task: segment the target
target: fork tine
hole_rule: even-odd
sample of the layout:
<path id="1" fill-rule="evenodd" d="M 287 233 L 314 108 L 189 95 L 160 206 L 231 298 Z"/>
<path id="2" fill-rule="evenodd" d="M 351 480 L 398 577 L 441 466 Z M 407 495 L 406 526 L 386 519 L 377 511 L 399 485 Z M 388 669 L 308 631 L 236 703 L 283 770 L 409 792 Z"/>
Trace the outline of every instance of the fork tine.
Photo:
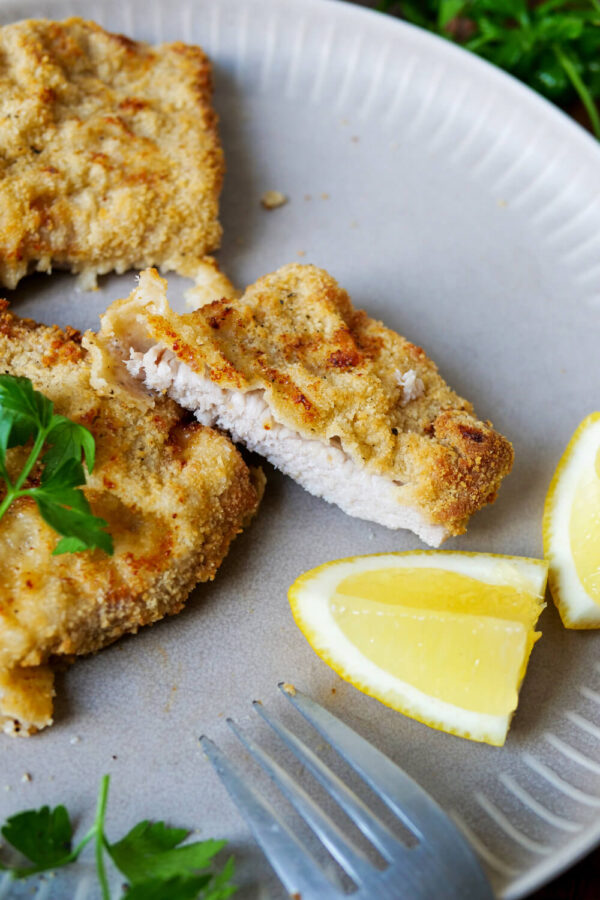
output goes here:
<path id="1" fill-rule="evenodd" d="M 424 836 L 422 828 L 426 828 L 429 836 L 433 825 L 447 829 L 448 817 L 426 792 L 392 761 L 343 722 L 296 689 L 292 691 L 286 684 L 279 684 L 280 690 L 304 717 L 364 779 L 373 790 L 421 841 Z"/>
<path id="2" fill-rule="evenodd" d="M 457 893 L 448 892 L 448 896 L 488 898 L 493 898 L 493 894 L 476 855 L 470 844 L 435 801 L 397 765 L 337 718 L 299 691 L 280 683 L 279 688 L 296 708 L 337 751 L 365 780 L 374 791 L 419 838 L 421 844 L 410 852 L 421 857 L 421 866 L 436 865 L 441 872 L 445 867 Z M 456 876 L 457 872 L 462 872 L 466 882 L 461 886 Z"/>
<path id="3" fill-rule="evenodd" d="M 207 736 L 200 736 L 200 744 L 234 802 L 246 820 L 259 844 L 287 891 L 292 895 L 332 898 L 337 895 L 331 883 L 315 860 L 275 813 L 271 806 L 246 784 L 241 775 L 216 745 Z"/>
<path id="4" fill-rule="evenodd" d="M 359 797 L 344 784 L 318 756 L 280 722 L 269 715 L 260 702 L 255 701 L 253 705 L 256 710 L 289 748 L 336 801 L 357 826 L 383 854 L 390 862 L 397 857 L 403 846 L 386 826 L 363 802 Z"/>
<path id="5" fill-rule="evenodd" d="M 447 880 L 446 898 L 493 900 L 493 893 L 476 854 L 466 839 L 442 809 L 413 779 L 381 752 L 337 718 L 301 692 L 282 683 L 279 688 L 302 715 L 364 779 L 371 788 L 419 839 L 419 846 L 410 850 L 415 858 L 420 857 L 419 867 L 425 879 L 428 871 L 440 885 L 446 871 Z"/>
<path id="6" fill-rule="evenodd" d="M 372 876 L 374 869 L 361 851 L 342 832 L 329 816 L 321 810 L 304 789 L 266 752 L 240 730 L 233 720 L 228 719 L 227 723 L 235 734 L 255 759 L 263 768 L 345 871 L 359 884 Z"/>

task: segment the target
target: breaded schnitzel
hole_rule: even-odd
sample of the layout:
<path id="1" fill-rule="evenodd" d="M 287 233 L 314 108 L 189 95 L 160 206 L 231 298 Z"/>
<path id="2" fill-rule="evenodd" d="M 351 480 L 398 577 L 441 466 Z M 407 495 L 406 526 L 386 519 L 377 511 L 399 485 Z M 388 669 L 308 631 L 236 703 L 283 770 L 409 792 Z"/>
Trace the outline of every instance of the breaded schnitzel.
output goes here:
<path id="1" fill-rule="evenodd" d="M 83 286 L 94 287 L 97 274 L 153 265 L 194 277 L 203 257 L 218 247 L 221 234 L 217 211 L 224 165 L 212 103 L 211 65 L 200 48 L 178 42 L 155 47 L 107 32 L 95 23 L 71 17 L 66 21 L 28 20 L 0 27 L 0 283 L 12 289 L 27 272 L 65 268 L 79 274 Z"/>
<path id="2" fill-rule="evenodd" d="M 470 515 L 494 498 L 501 481 L 512 467 L 512 444 L 473 415 L 471 404 L 454 393 L 439 375 L 435 365 L 420 348 L 353 307 L 348 296 L 328 273 L 312 266 L 288 265 L 250 285 L 240 300 L 218 300 L 179 317 L 168 306 L 165 281 L 154 271 L 145 271 L 131 296 L 112 305 L 104 316 L 98 341 L 117 359 L 127 360 L 128 371 L 152 389 L 167 393 L 205 424 L 216 424 L 299 482 L 310 492 L 340 506 L 347 513 L 394 528 L 411 528 L 428 544 L 438 546 L 446 537 L 464 532 Z"/>
<path id="3" fill-rule="evenodd" d="M 32 498 L 26 496 L 14 501 L 0 521 L 0 725 L 7 733 L 29 733 L 52 723 L 52 673 L 47 663 L 58 657 L 93 652 L 142 626 L 179 611 L 196 583 L 213 578 L 233 539 L 258 506 L 262 474 L 253 477 L 235 447 L 224 435 L 199 424 L 167 398 L 157 398 L 152 406 L 122 385 L 95 379 L 94 368 L 102 368 L 101 354 L 95 349 L 95 361 L 82 345 L 78 333 L 19 319 L 7 312 L 4 305 L 0 314 L 0 372 L 30 377 L 35 388 L 54 401 L 54 411 L 88 427 L 96 440 L 96 464 L 84 490 L 95 514 L 107 520 L 115 544 L 112 558 L 100 550 L 51 556 L 59 536 L 42 519 Z M 30 448 L 16 447 L 8 451 L 7 467 L 14 480 Z M 35 468 L 30 477 L 33 485 L 40 472 Z M 0 500 L 6 492 L 0 479 Z"/>

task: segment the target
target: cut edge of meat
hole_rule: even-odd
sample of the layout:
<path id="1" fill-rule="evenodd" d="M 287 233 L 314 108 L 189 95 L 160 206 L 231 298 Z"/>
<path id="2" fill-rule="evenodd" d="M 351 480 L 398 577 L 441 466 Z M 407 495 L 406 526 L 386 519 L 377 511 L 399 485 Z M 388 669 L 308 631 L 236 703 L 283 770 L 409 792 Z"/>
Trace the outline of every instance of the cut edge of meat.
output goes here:
<path id="1" fill-rule="evenodd" d="M 450 535 L 443 525 L 428 522 L 417 508 L 402 502 L 402 486 L 387 478 L 359 467 L 334 439 L 326 443 L 317 439 L 309 440 L 276 420 L 261 390 L 239 391 L 223 388 L 197 373 L 160 342 L 142 351 L 137 349 L 133 333 L 129 343 L 129 359 L 124 361 L 129 374 L 154 392 L 166 393 L 181 406 L 192 411 L 201 424 L 218 427 L 228 432 L 234 441 L 261 455 L 312 494 L 338 506 L 349 515 L 377 523 L 392 529 L 410 529 L 430 546 L 437 547 Z"/>

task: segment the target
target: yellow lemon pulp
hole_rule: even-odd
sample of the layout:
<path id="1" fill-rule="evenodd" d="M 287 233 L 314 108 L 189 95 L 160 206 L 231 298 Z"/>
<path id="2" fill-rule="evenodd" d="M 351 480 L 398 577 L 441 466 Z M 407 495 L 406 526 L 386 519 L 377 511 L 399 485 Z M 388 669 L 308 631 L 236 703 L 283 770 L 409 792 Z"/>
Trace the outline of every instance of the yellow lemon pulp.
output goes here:
<path id="1" fill-rule="evenodd" d="M 595 466 L 580 479 L 574 495 L 569 527 L 571 550 L 576 571 L 580 581 L 587 593 L 596 603 L 600 604 L 600 451 L 596 455 Z"/>
<path id="2" fill-rule="evenodd" d="M 344 679 L 395 709 L 436 728 L 476 740 L 502 745 L 518 700 L 518 693 L 532 648 L 539 635 L 534 630 L 543 602 L 548 566 L 542 561 L 482 554 L 429 551 L 357 557 L 328 563 L 300 576 L 290 589 L 289 597 L 295 621 L 317 654 Z"/>
<path id="3" fill-rule="evenodd" d="M 572 628 L 600 628 L 600 411 L 587 416 L 576 430 L 556 469 L 546 498 L 543 523 L 544 553 L 550 565 L 549 576 L 551 592 L 565 626 Z"/>
<path id="4" fill-rule="evenodd" d="M 330 601 L 331 612 L 339 628 L 360 651 L 387 672 L 432 696 L 470 710 L 497 715 L 509 713 L 516 709 L 522 671 L 534 641 L 532 630 L 540 610 L 527 593 L 510 585 L 487 584 L 470 577 L 441 569 L 405 568 L 382 570 L 350 576 L 342 581 Z"/>
<path id="5" fill-rule="evenodd" d="M 529 626 L 534 624 L 540 612 L 532 608 L 530 584 L 511 572 L 511 583 L 486 583 L 477 578 L 442 568 L 412 567 L 406 566 L 401 568 L 385 568 L 355 574 L 341 580 L 336 589 L 338 594 L 347 594 L 377 601 L 381 603 L 455 612 L 513 619 Z"/>

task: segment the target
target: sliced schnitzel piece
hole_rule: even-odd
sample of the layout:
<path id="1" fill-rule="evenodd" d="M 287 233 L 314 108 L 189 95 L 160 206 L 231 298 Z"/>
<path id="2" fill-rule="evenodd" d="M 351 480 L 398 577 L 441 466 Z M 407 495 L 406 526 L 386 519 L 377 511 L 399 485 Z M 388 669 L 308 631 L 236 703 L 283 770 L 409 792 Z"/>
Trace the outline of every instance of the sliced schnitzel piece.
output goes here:
<path id="1" fill-rule="evenodd" d="M 156 398 L 152 406 L 122 385 L 96 379 L 94 369 L 103 365 L 101 353 L 89 354 L 76 331 L 40 325 L 11 315 L 4 306 L 0 313 L 0 372 L 30 378 L 34 387 L 54 402 L 54 411 L 88 427 L 96 440 L 96 463 L 84 489 L 94 514 L 105 519 L 114 542 L 113 557 L 99 550 L 51 556 L 59 537 L 42 519 L 32 498 L 24 496 L 14 501 L 0 521 L 0 728 L 11 734 L 26 734 L 52 723 L 53 682 L 50 664 L 59 658 L 94 652 L 125 634 L 180 610 L 197 582 L 212 580 L 232 541 L 255 512 L 262 492 L 261 473 L 252 474 L 227 436 L 200 424 L 168 398 Z M 7 470 L 14 482 L 31 447 L 15 447 L 7 452 Z M 39 466 L 31 472 L 30 485 L 35 485 L 40 475 Z M 4 482 L 0 479 L 0 501 L 6 493 Z"/>
<path id="2" fill-rule="evenodd" d="M 353 307 L 347 294 L 328 273 L 312 266 L 288 265 L 250 285 L 240 300 L 217 300 L 181 317 L 168 308 L 166 282 L 153 271 L 144 272 L 131 296 L 112 305 L 104 316 L 97 341 L 122 369 L 125 359 L 129 374 L 193 411 L 200 422 L 225 428 L 234 440 L 259 453 L 314 494 L 340 506 L 346 513 L 394 528 L 409 528 L 434 547 L 450 535 L 464 533 L 470 515 L 493 499 L 514 458 L 511 444 L 490 426 L 474 417 L 471 404 L 451 391 L 432 362 L 420 348 Z"/>
<path id="3" fill-rule="evenodd" d="M 27 272 L 65 268 L 79 274 L 83 287 L 95 287 L 97 274 L 153 265 L 195 278 L 204 256 L 219 247 L 221 232 L 217 213 L 224 166 L 213 107 L 210 63 L 200 48 L 179 42 L 154 47 L 105 30 L 93 22 L 72 18 L 63 21 L 27 20 L 0 27 L 0 283 L 12 289 Z"/>

